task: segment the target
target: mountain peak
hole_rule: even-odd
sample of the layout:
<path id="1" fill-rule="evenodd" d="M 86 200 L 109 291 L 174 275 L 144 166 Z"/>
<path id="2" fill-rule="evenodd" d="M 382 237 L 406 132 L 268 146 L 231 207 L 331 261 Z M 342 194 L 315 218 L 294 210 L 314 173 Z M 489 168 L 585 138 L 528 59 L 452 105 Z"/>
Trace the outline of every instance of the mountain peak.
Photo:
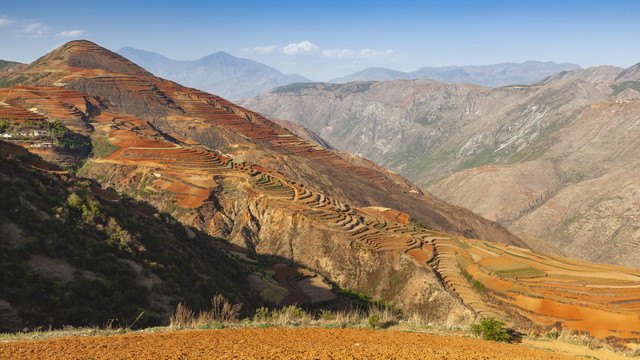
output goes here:
<path id="1" fill-rule="evenodd" d="M 171 80 L 181 84 L 196 88 L 231 99 L 239 99 L 257 95 L 275 87 L 298 82 L 309 82 L 310 80 L 296 74 L 290 75 L 284 74 L 278 70 L 250 59 L 237 57 L 224 51 L 218 51 L 196 60 L 174 60 L 152 52 L 136 49 L 129 47 L 119 49 L 118 53 L 135 62 L 157 76 Z"/>
<path id="2" fill-rule="evenodd" d="M 50 83 L 53 77 L 57 77 L 84 70 L 95 70 L 129 75 L 141 77 L 149 77 L 153 75 L 137 65 L 118 54 L 87 40 L 74 40 L 66 43 L 38 59 L 23 69 L 11 75 L 5 79 L 5 83 L 11 84 L 12 81 L 19 79 L 21 84 L 26 85 L 33 85 L 41 83 Z"/>

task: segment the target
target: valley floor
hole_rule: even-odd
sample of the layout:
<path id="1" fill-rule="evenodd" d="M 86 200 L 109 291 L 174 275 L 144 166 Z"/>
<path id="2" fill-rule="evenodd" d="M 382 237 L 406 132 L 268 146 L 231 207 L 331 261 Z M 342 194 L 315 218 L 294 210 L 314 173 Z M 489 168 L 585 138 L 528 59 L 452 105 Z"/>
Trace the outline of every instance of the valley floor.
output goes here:
<path id="1" fill-rule="evenodd" d="M 247 328 L 220 330 L 191 330 L 145 334 L 131 334 L 108 336 L 75 337 L 30 341 L 19 341 L 0 344 L 0 359 L 183 359 L 395 359 L 570 359 L 574 357 L 524 346 L 451 336 L 442 336 L 418 333 L 347 328 L 343 329 L 313 328 Z"/>

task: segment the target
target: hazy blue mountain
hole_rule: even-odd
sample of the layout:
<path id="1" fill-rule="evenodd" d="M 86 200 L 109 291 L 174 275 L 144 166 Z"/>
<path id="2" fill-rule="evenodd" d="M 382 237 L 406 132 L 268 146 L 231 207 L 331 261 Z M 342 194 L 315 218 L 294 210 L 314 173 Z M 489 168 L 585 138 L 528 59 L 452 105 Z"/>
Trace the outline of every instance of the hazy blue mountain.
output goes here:
<path id="1" fill-rule="evenodd" d="M 354 81 L 386 81 L 400 79 L 412 79 L 427 78 L 449 83 L 458 83 L 473 84 L 490 87 L 494 87 L 519 84 L 529 84 L 559 72 L 580 69 L 579 65 L 566 63 L 558 64 L 554 62 L 527 61 L 523 63 L 505 63 L 493 65 L 475 66 L 424 67 L 412 72 L 404 72 L 381 68 L 370 68 L 339 78 L 333 79 L 329 82 L 338 83 L 344 83 Z"/>
<path id="2" fill-rule="evenodd" d="M 261 63 L 249 59 L 239 58 L 221 51 L 209 55 L 197 60 L 187 61 L 181 61 L 170 59 L 155 53 L 128 47 L 119 49 L 118 53 L 156 75 L 170 80 L 233 100 L 257 95 L 275 87 L 297 82 L 307 82 L 311 80 L 296 74 L 290 75 L 284 74 L 277 70 Z"/>

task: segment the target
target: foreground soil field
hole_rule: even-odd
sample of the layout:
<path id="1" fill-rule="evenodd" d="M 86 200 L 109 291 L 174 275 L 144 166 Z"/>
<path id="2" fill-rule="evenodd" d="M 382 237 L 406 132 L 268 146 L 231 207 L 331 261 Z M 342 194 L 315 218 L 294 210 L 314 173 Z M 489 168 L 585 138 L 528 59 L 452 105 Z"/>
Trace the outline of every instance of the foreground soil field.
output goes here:
<path id="1" fill-rule="evenodd" d="M 45 359 L 49 360 L 64 359 L 164 359 L 168 360 L 207 359 L 461 359 L 575 359 L 570 357 L 543 350 L 528 348 L 522 346 L 449 336 L 442 336 L 394 331 L 367 330 L 363 329 L 289 328 L 244 329 L 184 331 L 145 334 L 132 334 L 108 336 L 74 337 L 32 341 L 22 341 L 0 344 L 0 359 Z"/>

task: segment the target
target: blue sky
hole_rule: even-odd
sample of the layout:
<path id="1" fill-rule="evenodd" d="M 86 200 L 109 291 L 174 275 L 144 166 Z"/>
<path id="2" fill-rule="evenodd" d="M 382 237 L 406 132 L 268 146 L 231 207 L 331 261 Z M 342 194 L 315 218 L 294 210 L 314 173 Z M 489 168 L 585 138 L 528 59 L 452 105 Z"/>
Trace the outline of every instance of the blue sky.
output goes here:
<path id="1" fill-rule="evenodd" d="M 375 66 L 404 71 L 412 71 L 424 66 L 461 65 L 481 65 L 532 60 L 576 63 L 584 67 L 606 64 L 627 67 L 640 62 L 640 0 L 604 1 L 545 1 L 454 1 L 347 1 L 319 0 L 277 1 L 133 1 L 25 1 L 5 0 L 0 7 L 0 59 L 30 62 L 69 40 L 88 39 L 114 51 L 126 46 L 147 50 L 178 60 L 197 59 L 220 50 L 262 62 L 286 73 L 298 73 L 318 82 Z"/>

